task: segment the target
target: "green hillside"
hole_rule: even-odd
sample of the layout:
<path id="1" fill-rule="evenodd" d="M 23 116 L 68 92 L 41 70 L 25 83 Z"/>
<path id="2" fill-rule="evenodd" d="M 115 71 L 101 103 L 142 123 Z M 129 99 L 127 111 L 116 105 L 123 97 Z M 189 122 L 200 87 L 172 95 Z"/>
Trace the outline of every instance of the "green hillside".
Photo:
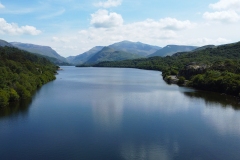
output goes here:
<path id="1" fill-rule="evenodd" d="M 54 50 L 51 47 L 47 46 L 43 46 L 39 45 L 31 44 L 16 42 L 11 42 L 10 44 L 17 48 L 36 54 L 40 54 L 40 55 L 44 56 L 54 63 L 58 65 L 68 65 L 67 63 L 67 59 L 61 56 Z M 49 57 L 51 58 L 48 58 Z"/>
<path id="2" fill-rule="evenodd" d="M 94 63 L 102 61 L 111 61 L 129 59 L 134 59 L 142 57 L 145 57 L 155 52 L 161 48 L 162 47 L 154 46 L 150 45 L 139 42 L 121 41 L 104 47 L 110 48 L 111 48 L 111 51 L 109 50 L 103 49 L 105 50 L 101 51 L 106 53 L 101 53 L 97 55 L 93 58 L 92 57 L 99 52 L 104 48 L 103 46 L 98 46 L 94 47 L 88 51 L 76 56 L 73 56 L 67 57 L 68 62 L 75 65 L 80 65 L 86 63 Z M 112 55 L 110 57 L 109 53 L 110 51 Z"/>
<path id="3" fill-rule="evenodd" d="M 95 54 L 103 49 L 103 46 L 98 46 L 94 47 L 88 51 L 76 56 L 73 56 L 67 57 L 68 62 L 75 65 L 79 65 L 84 63 L 89 59 Z"/>
<path id="4" fill-rule="evenodd" d="M 160 49 L 154 53 L 148 56 L 148 57 L 161 56 L 161 57 L 170 56 L 178 52 L 186 52 L 191 51 L 197 48 L 196 46 L 189 46 L 173 45 L 168 45 Z"/>
<path id="5" fill-rule="evenodd" d="M 104 47 L 103 49 L 91 57 L 86 63 L 87 64 L 92 64 L 104 61 L 119 61 L 129 59 L 134 59 L 142 57 L 131 53 L 130 53 L 122 51 L 120 51 L 113 49 L 109 47 Z"/>
<path id="6" fill-rule="evenodd" d="M 11 47 L 13 47 L 11 44 L 5 41 L 0 39 L 0 46 L 2 47 L 6 46 Z"/>
<path id="7" fill-rule="evenodd" d="M 127 41 L 126 40 L 124 41 L 118 42 L 108 46 L 108 47 L 112 48 L 116 50 L 120 50 L 125 52 L 132 53 L 138 55 L 142 57 L 146 57 L 151 54 L 159 50 L 160 48 L 161 50 L 161 47 L 150 45 L 139 42 L 135 42 Z"/>
<path id="8" fill-rule="evenodd" d="M 145 69 L 154 70 L 158 70 L 163 72 L 164 79 L 170 75 L 176 75 L 181 78 L 182 82 L 180 83 L 184 83 L 184 79 L 187 79 L 188 81 L 187 85 L 200 89 L 214 91 L 239 96 L 240 90 L 240 42 L 236 43 L 218 46 L 212 47 L 191 52 L 185 52 L 177 53 L 172 56 L 162 57 L 153 57 L 133 60 L 129 60 L 118 62 L 102 62 L 94 66 L 99 67 L 125 67 Z"/>
<path id="9" fill-rule="evenodd" d="M 57 68 L 56 66 L 46 59 L 22 50 L 15 48 L 5 46 L 7 47 L 0 47 L 0 107 L 6 106 L 9 102 L 30 97 L 33 92 L 44 84 L 55 79 L 55 75 Z"/>

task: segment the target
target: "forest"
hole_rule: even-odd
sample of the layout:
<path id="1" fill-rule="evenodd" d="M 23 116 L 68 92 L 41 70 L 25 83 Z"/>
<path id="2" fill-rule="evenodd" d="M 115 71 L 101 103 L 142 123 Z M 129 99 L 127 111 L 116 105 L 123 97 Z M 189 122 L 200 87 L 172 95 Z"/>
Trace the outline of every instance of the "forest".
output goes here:
<path id="1" fill-rule="evenodd" d="M 17 101 L 21 99 L 25 99 L 31 97 L 33 92 L 35 91 L 44 84 L 55 79 L 56 70 L 59 68 L 50 62 L 50 61 L 43 57 L 32 54 L 26 51 L 20 50 L 14 47 L 10 47 L 4 46 L 6 47 L 0 47 L 0 107 L 8 106 L 9 102 Z"/>
<path id="2" fill-rule="evenodd" d="M 240 90 L 240 42 L 229 44 L 224 45 L 204 48 L 189 52 L 183 52 L 177 53 L 172 56 L 162 57 L 158 57 L 144 58 L 132 60 L 119 61 L 109 62 L 101 62 L 92 66 L 97 67 L 112 67 L 131 68 L 135 68 L 161 71 L 164 78 L 170 78 L 169 75 L 176 75 L 179 79 L 179 84 L 182 84 L 186 82 L 186 86 L 194 87 L 198 89 L 218 92 L 232 95 L 239 96 Z M 80 65 L 82 66 L 77 67 L 84 67 L 84 65 Z"/>

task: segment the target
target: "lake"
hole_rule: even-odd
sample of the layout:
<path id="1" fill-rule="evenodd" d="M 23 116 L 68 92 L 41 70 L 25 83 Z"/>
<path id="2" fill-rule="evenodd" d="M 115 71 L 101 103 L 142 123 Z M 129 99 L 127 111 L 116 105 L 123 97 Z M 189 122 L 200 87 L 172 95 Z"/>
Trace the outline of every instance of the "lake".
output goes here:
<path id="1" fill-rule="evenodd" d="M 200 160 L 202 159 L 235 160 L 240 160 L 240 108 L 238 102 L 232 97 L 215 93 L 199 91 L 189 88 L 166 84 L 162 79 L 161 72 L 135 69 L 109 68 L 88 68 L 62 67 L 63 71 L 60 70 L 56 80 L 45 85 L 35 93 L 32 99 L 19 102 L 8 107 L 0 110 L 0 152 L 1 160 L 20 159 L 28 160 L 47 159 L 120 160 L 154 160 L 158 159 L 169 160 L 173 159 L 180 160 L 193 159 Z"/>

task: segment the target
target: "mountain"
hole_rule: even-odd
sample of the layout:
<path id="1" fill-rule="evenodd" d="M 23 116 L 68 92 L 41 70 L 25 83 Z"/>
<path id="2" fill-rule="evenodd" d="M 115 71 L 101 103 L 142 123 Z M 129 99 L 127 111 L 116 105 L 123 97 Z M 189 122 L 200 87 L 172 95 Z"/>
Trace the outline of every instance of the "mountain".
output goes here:
<path id="1" fill-rule="evenodd" d="M 162 76 L 166 81 L 171 82 L 173 75 L 177 76 L 180 82 L 178 83 L 185 83 L 185 79 L 188 79 L 186 85 L 199 89 L 223 93 L 233 95 L 239 98 L 240 88 L 240 42 L 212 47 L 209 47 L 195 51 L 189 52 L 183 52 L 172 55 L 174 56 L 162 57 L 158 56 L 133 60 L 129 60 L 113 62 L 103 62 L 93 65 L 95 67 L 107 67 L 136 68 L 152 70 L 157 70 L 162 71 Z"/>
<path id="2" fill-rule="evenodd" d="M 199 47 L 191 51 L 194 51 L 192 52 L 196 51 L 205 50 L 203 49 L 218 47 L 214 45 L 204 45 L 206 46 Z"/>
<path id="3" fill-rule="evenodd" d="M 9 44 L 11 44 L 15 47 L 32 53 L 39 54 L 44 56 L 51 57 L 50 60 L 57 64 L 63 64 L 67 62 L 66 58 L 65 58 L 61 56 L 54 50 L 52 48 L 48 46 L 43 46 L 39 45 L 31 44 L 16 42 L 12 42 Z"/>
<path id="4" fill-rule="evenodd" d="M 108 46 L 107 47 L 111 48 L 115 51 L 118 51 L 122 53 L 129 53 L 127 57 L 129 56 L 133 58 L 130 59 L 137 57 L 137 58 L 144 57 L 145 57 L 155 52 L 160 49 L 161 49 L 161 47 L 155 46 L 150 45 L 139 42 L 122 41 L 122 42 L 115 43 Z M 86 62 L 88 62 L 89 59 L 104 48 L 104 46 L 97 46 L 84 53 L 77 56 L 73 56 L 67 57 L 67 61 L 75 65 L 82 64 Z M 136 56 L 131 55 L 131 54 L 135 54 Z M 103 59 L 103 58 L 104 57 L 100 58 Z M 108 59 L 107 57 L 106 59 Z M 128 59 L 130 58 L 126 58 Z"/>
<path id="5" fill-rule="evenodd" d="M 141 56 L 134 54 L 123 51 L 119 51 L 109 47 L 104 47 L 103 49 L 91 57 L 86 63 L 87 64 L 92 64 L 104 61 L 119 61 L 129 59 L 134 59 L 141 58 Z"/>
<path id="6" fill-rule="evenodd" d="M 13 47 L 11 44 L 5 41 L 0 39 L 0 46 L 3 47 L 8 46 L 9 47 Z"/>
<path id="7" fill-rule="evenodd" d="M 173 45 L 168 45 L 164 47 L 165 48 L 160 49 L 154 53 L 148 56 L 148 57 L 161 56 L 161 57 L 170 56 L 174 54 L 175 53 L 180 52 L 184 52 L 191 51 L 199 47 L 193 46 L 189 46 Z"/>
<path id="8" fill-rule="evenodd" d="M 139 42 L 122 41 L 122 42 L 115 43 L 111 45 L 107 46 L 116 50 L 120 50 L 126 52 L 132 53 L 140 56 L 147 56 L 159 50 L 160 48 L 161 50 L 161 47 L 155 46 L 150 45 Z"/>
<path id="9" fill-rule="evenodd" d="M 38 56 L 30 53 L 26 51 L 18 49 L 19 48 L 5 46 L 3 47 L 0 46 L 0 85 L 0 108 L 8 105 L 10 102 L 28 98 L 40 87 L 44 84 L 55 79 L 56 70 L 59 68 L 42 56 Z"/>
<path id="10" fill-rule="evenodd" d="M 72 64 L 77 65 L 85 63 L 85 62 L 95 54 L 100 51 L 105 47 L 102 46 L 97 46 L 93 48 L 86 52 L 84 52 L 84 53 L 77 56 L 73 56 L 67 57 L 67 61 Z"/>

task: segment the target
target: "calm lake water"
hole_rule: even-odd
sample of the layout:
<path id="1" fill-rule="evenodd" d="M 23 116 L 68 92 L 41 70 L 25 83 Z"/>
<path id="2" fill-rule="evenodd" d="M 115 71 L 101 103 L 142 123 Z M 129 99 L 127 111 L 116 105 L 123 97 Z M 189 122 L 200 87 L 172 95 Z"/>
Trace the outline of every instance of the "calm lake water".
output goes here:
<path id="1" fill-rule="evenodd" d="M 162 79 L 161 72 L 132 69 L 106 68 L 85 68 L 63 67 L 64 70 L 59 72 L 56 80 L 45 85 L 38 91 L 35 94 L 32 100 L 26 100 L 18 104 L 11 104 L 11 107 L 0 110 L 0 160 L 6 160 L 25 159 L 23 160 L 50 159 L 117 160 L 153 160 L 164 159 L 162 160 L 180 159 L 185 160 L 189 159 L 230 160 L 240 160 L 240 115 L 238 102 L 234 99 L 230 97 L 214 93 L 198 91 L 188 88 L 166 84 Z"/>

